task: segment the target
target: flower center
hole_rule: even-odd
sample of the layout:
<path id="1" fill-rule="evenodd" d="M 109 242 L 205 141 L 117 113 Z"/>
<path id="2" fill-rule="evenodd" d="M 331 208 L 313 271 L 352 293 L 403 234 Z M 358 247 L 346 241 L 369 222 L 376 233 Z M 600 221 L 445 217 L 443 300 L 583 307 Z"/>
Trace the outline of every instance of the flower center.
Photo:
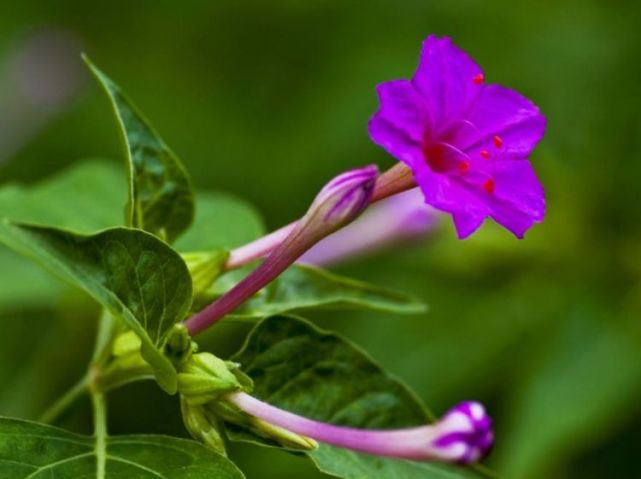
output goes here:
<path id="1" fill-rule="evenodd" d="M 452 163 L 449 157 L 449 153 L 445 147 L 441 144 L 434 144 L 426 143 L 423 148 L 423 154 L 426 162 L 434 172 L 443 173 L 452 169 Z"/>

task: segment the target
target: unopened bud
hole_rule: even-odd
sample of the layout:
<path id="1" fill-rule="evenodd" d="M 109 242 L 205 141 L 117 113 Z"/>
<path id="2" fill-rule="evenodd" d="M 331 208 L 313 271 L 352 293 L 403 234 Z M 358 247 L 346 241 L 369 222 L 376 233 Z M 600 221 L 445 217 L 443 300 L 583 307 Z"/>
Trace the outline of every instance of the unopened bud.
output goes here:
<path id="1" fill-rule="evenodd" d="M 188 253 L 181 255 L 186 264 L 190 273 L 192 280 L 193 295 L 196 300 L 204 295 L 214 282 L 224 271 L 225 264 L 229 256 L 229 252 L 220 250 L 220 251 Z"/>
<path id="2" fill-rule="evenodd" d="M 184 324 L 180 323 L 178 324 L 174 324 L 167 337 L 164 348 L 165 355 L 176 365 L 179 366 L 189 360 L 192 354 L 197 350 L 197 346 L 191 339 L 187 329 Z"/>
<path id="3" fill-rule="evenodd" d="M 137 334 L 132 331 L 128 331 L 117 336 L 114 341 L 112 348 L 112 352 L 114 356 L 119 357 L 127 355 L 133 353 L 139 353 L 141 346 L 141 341 Z"/>
<path id="4" fill-rule="evenodd" d="M 184 423 L 187 430 L 194 439 L 202 443 L 207 447 L 222 455 L 226 456 L 225 442 L 220 432 L 219 421 L 215 416 L 208 414 L 207 410 L 199 406 L 192 405 L 181 396 L 181 409 Z"/>
<path id="5" fill-rule="evenodd" d="M 222 396 L 231 392 L 242 390 L 243 386 L 234 373 L 230 371 L 228 363 L 209 353 L 199 353 L 193 355 L 182 367 L 178 375 L 178 390 L 191 405 L 204 404 L 216 400 Z"/>
<path id="6" fill-rule="evenodd" d="M 187 320 L 186 325 L 193 336 L 208 327 L 232 311 L 273 280 L 310 248 L 325 237 L 354 220 L 366 208 L 372 196 L 378 173 L 376 165 L 370 165 L 365 167 L 344 173 L 333 179 L 321 190 L 304 216 L 287 236 L 262 264 L 230 290 L 207 307 Z"/>
<path id="7" fill-rule="evenodd" d="M 374 165 L 369 165 L 364 167 L 346 172 L 336 177 L 323 187 L 314 200 L 307 213 L 301 220 L 297 228 L 299 230 L 303 230 L 309 235 L 324 237 L 342 227 L 348 224 L 361 214 L 370 202 L 378 174 L 378 168 Z"/>

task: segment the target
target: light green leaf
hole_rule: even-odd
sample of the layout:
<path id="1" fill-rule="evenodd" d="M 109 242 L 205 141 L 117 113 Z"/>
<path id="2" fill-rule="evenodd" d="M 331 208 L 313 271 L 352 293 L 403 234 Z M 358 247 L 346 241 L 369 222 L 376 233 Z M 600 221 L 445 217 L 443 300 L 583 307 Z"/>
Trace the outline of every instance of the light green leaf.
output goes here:
<path id="1" fill-rule="evenodd" d="M 18 252 L 34 260 L 73 284 L 83 289 L 111 312 L 124 320 L 127 325 L 142 338 L 142 354 L 154 369 L 160 385 L 169 393 L 176 392 L 176 373 L 170 362 L 158 349 L 168 331 L 175 322 L 183 319 L 189 310 L 192 294 L 191 279 L 185 263 L 180 256 L 162 241 L 143 231 L 124 228 L 114 228 L 91 235 L 82 235 L 57 229 L 9 222 L 5 220 L 0 223 L 0 240 Z"/>
<path id="2" fill-rule="evenodd" d="M 51 177 L 32 186 L 27 187 L 15 184 L 3 185 L 0 189 L 0 216 L 18 221 L 54 226 L 82 232 L 91 232 L 109 227 L 122 225 L 122 201 L 126 196 L 126 186 L 123 175 L 116 166 L 110 163 L 93 160 L 89 160 L 62 171 Z"/>
<path id="3" fill-rule="evenodd" d="M 293 265 L 278 278 L 232 313 L 232 317 L 240 319 L 259 319 L 288 312 L 316 309 L 360 309 L 405 314 L 418 314 L 426 311 L 426 305 L 418 299 L 410 295 L 377 286 L 361 281 L 337 275 L 322 269 L 306 265 Z M 222 277 L 215 286 L 211 299 L 222 292 L 219 288 L 227 288 L 232 285 L 226 283 L 226 277 Z"/>
<path id="4" fill-rule="evenodd" d="M 125 149 L 125 153 L 129 168 L 130 185 L 128 211 L 126 220 L 128 225 L 143 229 L 171 242 L 189 228 L 194 216 L 194 197 L 187 173 L 179 159 L 165 144 L 155 130 L 115 83 L 86 58 L 86 63 L 108 96 L 114 111 Z"/>
<path id="5" fill-rule="evenodd" d="M 243 475 L 232 462 L 195 442 L 163 436 L 145 435 L 118 436 L 107 438 L 105 452 L 97 448 L 95 439 L 38 423 L 0 417 L 0 477 L 9 479 L 42 479 L 57 478 L 134 479 L 243 479 Z M 106 460 L 98 462 L 98 455 Z"/>
<path id="6" fill-rule="evenodd" d="M 126 186 L 123 175 L 114 165 L 89 159 L 33 186 L 25 187 L 15 184 L 3 185 L 0 189 L 0 216 L 21 221 L 62 227 L 84 232 L 90 232 L 100 229 L 122 224 L 122 200 L 126 195 Z M 31 308 L 37 308 L 49 305 L 66 290 L 65 286 L 41 269 L 6 249 L 0 247 L 0 271 L 11 271 L 10 275 L 0 275 L 0 309 L 4 310 L 27 305 Z M 76 205 L 84 206 L 79 209 Z"/>
<path id="7" fill-rule="evenodd" d="M 264 234 L 265 230 L 262 220 L 256 210 L 246 202 L 231 195 L 223 193 L 202 191 L 197 194 L 197 208 L 194 223 L 186 233 L 176 243 L 176 248 L 183 252 L 200 251 L 227 250 L 240 246 L 253 240 Z"/>
<path id="8" fill-rule="evenodd" d="M 429 422 L 429 416 L 420 401 L 406 386 L 383 370 L 366 353 L 336 334 L 320 330 L 304 320 L 280 316 L 268 318 L 255 327 L 242 350 L 233 358 L 254 381 L 254 395 L 284 409 L 318 420 L 361 428 L 382 429 L 421 425 Z M 377 457 L 321 444 L 318 449 L 310 453 L 310 457 L 322 472 L 339 477 L 353 479 L 408 479 L 413 478 L 452 479 L 481 477 L 469 469 L 436 463 L 420 462 Z M 263 441 L 231 426 L 228 431 L 231 438 L 259 443 Z"/>

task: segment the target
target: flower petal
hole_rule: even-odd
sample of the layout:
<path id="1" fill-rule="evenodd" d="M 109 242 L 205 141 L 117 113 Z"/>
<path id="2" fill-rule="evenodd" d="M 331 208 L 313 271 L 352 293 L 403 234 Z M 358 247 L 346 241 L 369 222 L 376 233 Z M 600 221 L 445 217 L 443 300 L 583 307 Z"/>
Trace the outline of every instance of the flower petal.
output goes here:
<path id="1" fill-rule="evenodd" d="M 546 123 L 545 118 L 540 112 L 538 107 L 528 99 L 517 92 L 498 85 L 487 85 L 482 89 L 480 94 L 470 109 L 466 117 L 469 122 L 475 126 L 476 130 L 468 129 L 465 138 L 460 139 L 458 145 L 461 149 L 468 151 L 486 149 L 490 151 L 498 149 L 508 153 L 527 157 L 544 135 Z"/>
<path id="2" fill-rule="evenodd" d="M 421 97 L 408 80 L 396 80 L 377 85 L 377 91 L 380 101 L 380 107 L 370 120 L 368 126 L 369 135 L 373 141 L 398 159 L 411 166 L 422 158 L 421 147 L 426 130 L 429 126 L 429 120 Z"/>
<path id="3" fill-rule="evenodd" d="M 536 176 L 530 162 L 526 160 L 504 160 L 496 163 L 494 173 L 495 190 L 492 196 L 488 201 L 493 219 L 514 233 L 517 237 L 522 238 L 525 232 L 535 223 L 541 222 L 545 215 L 545 196 L 543 188 Z"/>
<path id="4" fill-rule="evenodd" d="M 481 69 L 464 51 L 460 49 L 447 37 L 441 38 L 431 35 L 424 41 L 418 67 L 413 78 L 412 83 L 423 97 L 430 115 L 432 123 L 440 128 L 446 128 L 448 123 L 461 118 L 468 104 L 474 100 L 482 88 L 483 74 Z"/>
<path id="5" fill-rule="evenodd" d="M 445 175 L 432 172 L 426 164 L 424 167 L 415 169 L 414 174 L 417 182 L 422 190 L 426 203 L 435 208 L 452 214 L 459 238 L 465 238 L 475 231 L 483 222 L 486 217 L 490 214 L 490 210 L 481 195 L 476 194 L 469 189 L 463 182 Z"/>
<path id="6" fill-rule="evenodd" d="M 459 212 L 452 215 L 458 238 L 460 239 L 464 239 L 468 237 L 473 233 L 481 226 L 485 219 L 485 216 L 479 216 L 462 212 Z"/>

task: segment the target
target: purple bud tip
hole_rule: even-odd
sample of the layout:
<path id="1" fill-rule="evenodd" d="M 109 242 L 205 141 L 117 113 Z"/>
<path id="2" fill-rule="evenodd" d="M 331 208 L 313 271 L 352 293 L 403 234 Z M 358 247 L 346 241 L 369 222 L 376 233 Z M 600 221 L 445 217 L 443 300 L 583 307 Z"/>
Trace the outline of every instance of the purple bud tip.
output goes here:
<path id="1" fill-rule="evenodd" d="M 476 462 L 486 456 L 492 449 L 494 438 L 491 419 L 480 403 L 468 401 L 459 404 L 446 413 L 436 426 L 440 432 L 431 444 L 442 458 L 465 464 Z"/>
<path id="2" fill-rule="evenodd" d="M 348 171 L 336 177 L 324 186 L 315 199 L 311 211 L 315 211 L 315 207 L 323 209 L 323 222 L 335 222 L 339 224 L 348 223 L 361 213 L 370 202 L 378 174 L 378 168 L 374 165 L 369 165 L 364 167 Z"/>

